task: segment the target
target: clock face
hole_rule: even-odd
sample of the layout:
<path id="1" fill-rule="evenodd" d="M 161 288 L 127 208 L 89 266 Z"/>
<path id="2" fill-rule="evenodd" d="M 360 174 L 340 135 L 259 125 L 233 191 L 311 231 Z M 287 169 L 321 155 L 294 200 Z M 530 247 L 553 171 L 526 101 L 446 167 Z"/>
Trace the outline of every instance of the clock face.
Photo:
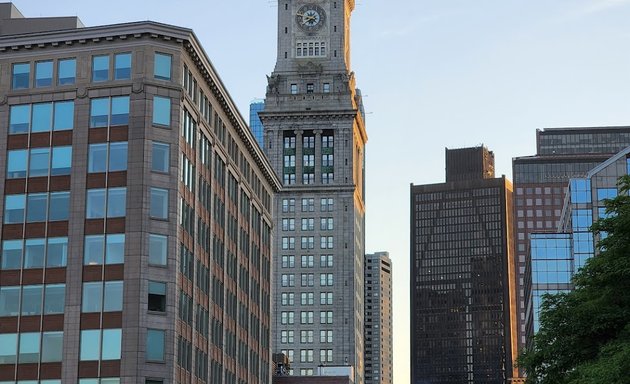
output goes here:
<path id="1" fill-rule="evenodd" d="M 299 27 L 308 32 L 316 31 L 321 28 L 324 23 L 325 19 L 325 12 L 320 6 L 316 5 L 305 5 L 300 8 L 296 14 L 296 21 Z"/>

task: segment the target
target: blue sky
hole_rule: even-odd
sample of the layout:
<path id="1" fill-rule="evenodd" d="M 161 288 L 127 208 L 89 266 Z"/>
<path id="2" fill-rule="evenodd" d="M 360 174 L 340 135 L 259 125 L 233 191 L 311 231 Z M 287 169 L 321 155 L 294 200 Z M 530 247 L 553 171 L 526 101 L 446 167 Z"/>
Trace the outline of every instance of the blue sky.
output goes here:
<path id="1" fill-rule="evenodd" d="M 358 0 L 352 23 L 352 66 L 364 95 L 369 139 L 367 150 L 367 252 L 388 250 L 394 262 L 395 384 L 408 384 L 409 300 L 409 184 L 437 183 L 444 181 L 444 149 L 485 144 L 495 152 L 497 175 L 511 175 L 511 157 L 533 154 L 535 150 L 535 130 L 539 128 L 577 126 L 630 125 L 630 0 Z M 193 28 L 244 117 L 251 99 L 264 97 L 267 75 L 273 70 L 276 54 L 276 0 L 220 0 L 139 1 L 13 0 L 27 17 L 78 15 L 87 26 L 148 19 Z"/>

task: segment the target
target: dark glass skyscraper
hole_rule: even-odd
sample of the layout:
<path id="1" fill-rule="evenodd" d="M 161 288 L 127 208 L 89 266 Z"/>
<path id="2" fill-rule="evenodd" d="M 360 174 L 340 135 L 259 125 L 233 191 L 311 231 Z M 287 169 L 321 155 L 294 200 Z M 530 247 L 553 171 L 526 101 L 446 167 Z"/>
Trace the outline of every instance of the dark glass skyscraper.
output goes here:
<path id="1" fill-rule="evenodd" d="M 511 183 L 504 177 L 494 178 L 493 154 L 484 147 L 446 150 L 447 166 L 447 180 L 456 180 L 438 184 L 411 186 L 411 370 L 412 384 L 505 383 L 512 375 L 514 348 L 515 319 L 512 309 L 516 299 L 513 287 L 514 267 L 511 205 L 512 191 Z"/>

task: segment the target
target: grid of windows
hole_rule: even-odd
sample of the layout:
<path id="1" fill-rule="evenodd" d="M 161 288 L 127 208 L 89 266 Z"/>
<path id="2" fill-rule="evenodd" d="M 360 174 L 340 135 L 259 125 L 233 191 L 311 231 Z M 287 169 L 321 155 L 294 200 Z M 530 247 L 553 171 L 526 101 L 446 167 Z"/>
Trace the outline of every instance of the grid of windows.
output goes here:
<path id="1" fill-rule="evenodd" d="M 325 41 L 302 41 L 304 40 L 296 42 L 296 57 L 300 58 L 303 57 L 326 57 L 327 53 Z"/>

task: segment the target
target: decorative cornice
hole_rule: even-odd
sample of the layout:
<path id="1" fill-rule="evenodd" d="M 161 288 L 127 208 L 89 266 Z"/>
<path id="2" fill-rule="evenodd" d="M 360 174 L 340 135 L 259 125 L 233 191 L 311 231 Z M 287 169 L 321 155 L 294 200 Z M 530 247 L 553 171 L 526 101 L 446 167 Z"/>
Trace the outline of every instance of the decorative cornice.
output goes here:
<path id="1" fill-rule="evenodd" d="M 263 111 L 259 112 L 259 117 L 264 121 L 285 121 L 287 120 L 292 121 L 315 120 L 332 120 L 347 119 L 352 120 L 357 117 L 358 111 L 351 109 L 350 110 L 332 111 L 313 111 L 277 112 L 271 112 Z"/>
<path id="2" fill-rule="evenodd" d="M 0 52 L 39 49 L 50 47 L 69 46 L 77 44 L 89 44 L 107 41 L 141 39 L 148 38 L 181 45 L 188 54 L 206 81 L 218 102 L 223 108 L 231 124 L 238 133 L 250 153 L 261 169 L 267 180 L 276 193 L 282 188 L 280 181 L 262 150 L 257 144 L 254 137 L 230 96 L 207 55 L 193 31 L 190 29 L 149 21 L 136 22 L 56 31 L 4 36 L 0 36 Z M 134 87 L 134 92 L 143 92 L 142 88 Z"/>

